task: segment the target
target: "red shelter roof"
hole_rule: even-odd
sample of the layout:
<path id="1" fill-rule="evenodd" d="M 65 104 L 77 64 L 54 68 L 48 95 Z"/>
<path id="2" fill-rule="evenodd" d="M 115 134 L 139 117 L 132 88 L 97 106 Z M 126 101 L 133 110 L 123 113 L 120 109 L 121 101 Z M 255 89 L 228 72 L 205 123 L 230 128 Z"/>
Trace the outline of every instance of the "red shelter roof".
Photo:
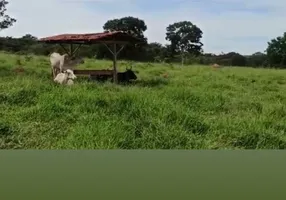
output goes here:
<path id="1" fill-rule="evenodd" d="M 42 38 L 39 40 L 40 42 L 53 43 L 71 43 L 86 44 L 106 42 L 111 43 L 139 43 L 143 42 L 142 40 L 124 32 L 117 31 L 115 32 L 94 33 L 80 34 L 62 34 L 48 37 Z"/>

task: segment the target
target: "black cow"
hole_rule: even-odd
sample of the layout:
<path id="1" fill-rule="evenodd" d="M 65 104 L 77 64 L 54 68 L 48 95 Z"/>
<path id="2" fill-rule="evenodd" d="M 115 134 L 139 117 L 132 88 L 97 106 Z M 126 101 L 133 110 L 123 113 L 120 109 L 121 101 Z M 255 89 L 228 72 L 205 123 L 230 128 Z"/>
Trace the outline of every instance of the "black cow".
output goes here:
<path id="1" fill-rule="evenodd" d="M 117 75 L 117 79 L 119 83 L 126 83 L 131 81 L 129 80 L 136 80 L 137 78 L 136 74 L 132 70 L 132 68 L 128 69 L 127 69 L 127 67 L 125 72 L 118 72 Z M 110 78 L 111 78 L 113 82 L 113 76 L 111 75 L 90 75 L 90 80 L 105 81 L 109 79 Z"/>
<path id="2" fill-rule="evenodd" d="M 124 72 L 118 72 L 117 75 L 118 82 L 130 82 L 130 80 L 136 80 L 137 78 L 136 74 L 135 74 L 133 70 L 132 72 L 132 68 L 128 69 L 126 67 L 126 71 Z"/>

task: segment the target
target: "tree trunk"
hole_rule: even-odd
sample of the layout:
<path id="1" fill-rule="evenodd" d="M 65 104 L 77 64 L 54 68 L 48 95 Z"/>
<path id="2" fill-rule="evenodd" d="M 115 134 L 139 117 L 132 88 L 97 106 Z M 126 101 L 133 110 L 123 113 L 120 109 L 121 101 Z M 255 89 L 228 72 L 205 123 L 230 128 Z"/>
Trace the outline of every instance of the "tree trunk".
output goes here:
<path id="1" fill-rule="evenodd" d="M 181 53 L 181 64 L 183 67 L 184 63 L 184 53 Z"/>

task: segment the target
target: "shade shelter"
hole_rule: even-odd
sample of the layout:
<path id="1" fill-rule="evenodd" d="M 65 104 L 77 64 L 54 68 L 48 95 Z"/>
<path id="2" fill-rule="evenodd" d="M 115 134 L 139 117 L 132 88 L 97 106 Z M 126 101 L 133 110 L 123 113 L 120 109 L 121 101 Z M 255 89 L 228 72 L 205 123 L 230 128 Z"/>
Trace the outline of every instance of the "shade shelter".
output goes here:
<path id="1" fill-rule="evenodd" d="M 117 57 L 120 52 L 127 44 L 134 44 L 143 43 L 144 41 L 125 32 L 117 31 L 113 32 L 94 33 L 80 34 L 63 34 L 42 38 L 38 40 L 41 42 L 53 44 L 59 44 L 69 56 L 74 56 L 79 49 L 82 45 L 99 44 L 104 44 L 113 55 L 113 78 L 115 83 L 117 83 Z M 67 49 L 62 44 L 69 44 L 71 48 Z M 119 46 L 119 49 L 116 48 Z"/>

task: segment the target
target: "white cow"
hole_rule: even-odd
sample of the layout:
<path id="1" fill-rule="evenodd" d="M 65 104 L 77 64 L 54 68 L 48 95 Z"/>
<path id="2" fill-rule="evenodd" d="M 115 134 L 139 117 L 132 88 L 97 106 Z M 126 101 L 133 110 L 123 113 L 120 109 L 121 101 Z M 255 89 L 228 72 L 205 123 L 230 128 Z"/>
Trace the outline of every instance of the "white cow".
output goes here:
<path id="1" fill-rule="evenodd" d="M 64 71 L 62 70 L 72 69 L 77 65 L 85 63 L 83 62 L 85 61 L 81 58 L 79 58 L 71 59 L 68 55 L 68 54 L 61 55 L 58 53 L 55 52 L 50 55 L 50 60 L 52 72 L 53 78 L 55 78 L 59 72 L 60 73 Z"/>
<path id="2" fill-rule="evenodd" d="M 74 74 L 72 70 L 69 69 L 65 70 L 65 71 L 58 74 L 57 75 L 55 79 L 53 80 L 57 83 L 62 84 L 71 85 L 73 84 L 73 80 L 77 78 Z"/>

